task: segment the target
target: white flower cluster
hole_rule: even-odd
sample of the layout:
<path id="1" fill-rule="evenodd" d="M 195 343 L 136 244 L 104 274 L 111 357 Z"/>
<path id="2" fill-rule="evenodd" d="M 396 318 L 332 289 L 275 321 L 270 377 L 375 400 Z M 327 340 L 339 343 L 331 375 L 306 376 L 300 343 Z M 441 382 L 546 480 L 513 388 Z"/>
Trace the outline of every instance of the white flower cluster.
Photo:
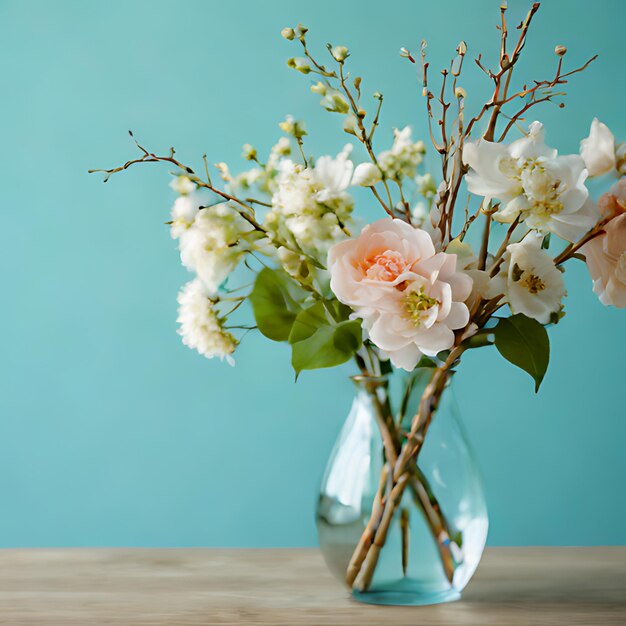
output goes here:
<path id="1" fill-rule="evenodd" d="M 178 298 L 180 332 L 185 345 L 197 349 L 199 353 L 209 358 L 217 356 L 232 363 L 232 354 L 237 344 L 235 338 L 223 328 L 223 324 L 214 307 L 220 301 L 217 292 L 228 276 L 235 268 L 248 249 L 253 236 L 253 228 L 231 207 L 225 203 L 211 205 L 212 197 L 209 192 L 198 188 L 187 176 L 178 176 L 171 186 L 181 194 L 176 200 L 171 211 L 171 236 L 178 240 L 182 264 L 197 277 L 182 288 Z"/>
<path id="2" fill-rule="evenodd" d="M 394 129 L 394 141 L 391 149 L 380 153 L 377 159 L 381 169 L 387 178 L 399 180 L 403 178 L 415 178 L 417 171 L 417 167 L 423 162 L 425 151 L 425 146 L 423 141 L 413 142 L 411 135 L 411 128 L 407 125 L 403 130 Z"/>
<path id="3" fill-rule="evenodd" d="M 181 325 L 177 332 L 182 336 L 183 343 L 208 358 L 218 357 L 231 365 L 235 365 L 232 355 L 238 343 L 232 335 L 223 328 L 223 321 L 218 315 L 214 307 L 214 302 L 202 281 L 197 278 L 184 285 L 177 298 L 179 305 L 177 322 Z"/>
<path id="4" fill-rule="evenodd" d="M 231 207 L 225 203 L 208 206 L 211 201 L 211 194 L 198 190 L 179 197 L 175 202 L 172 211 L 171 235 L 178 240 L 182 263 L 188 269 L 196 273 L 211 295 L 215 295 L 219 287 L 235 268 L 247 249 L 246 238 L 253 228 Z"/>
<path id="5" fill-rule="evenodd" d="M 281 240 L 292 242 L 305 253 L 324 261 L 328 250 L 338 240 L 345 238 L 347 229 L 350 223 L 354 202 L 347 190 L 351 183 L 354 169 L 353 163 L 348 159 L 349 149 L 346 149 L 335 158 L 327 156 L 319 158 L 315 167 L 304 167 L 288 159 L 280 161 L 275 182 L 275 191 L 272 197 L 272 207 L 266 217 L 265 224 L 269 231 L 276 234 Z"/>

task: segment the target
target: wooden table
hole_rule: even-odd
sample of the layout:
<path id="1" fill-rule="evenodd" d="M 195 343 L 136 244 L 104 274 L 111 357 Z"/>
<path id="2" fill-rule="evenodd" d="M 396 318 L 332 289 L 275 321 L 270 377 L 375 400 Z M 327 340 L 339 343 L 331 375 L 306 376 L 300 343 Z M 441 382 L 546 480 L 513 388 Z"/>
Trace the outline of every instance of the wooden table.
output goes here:
<path id="1" fill-rule="evenodd" d="M 478 572 L 460 602 L 418 608 L 365 606 L 352 601 L 346 591 L 328 574 L 318 551 L 307 549 L 238 550 L 212 549 L 44 549 L 0 550 L 0 625 L 81 626 L 120 624 L 125 626 L 257 624 L 270 625 L 370 625 L 383 626 L 406 625 L 498 625 L 626 625 L 626 547 L 605 548 L 488 548 Z"/>

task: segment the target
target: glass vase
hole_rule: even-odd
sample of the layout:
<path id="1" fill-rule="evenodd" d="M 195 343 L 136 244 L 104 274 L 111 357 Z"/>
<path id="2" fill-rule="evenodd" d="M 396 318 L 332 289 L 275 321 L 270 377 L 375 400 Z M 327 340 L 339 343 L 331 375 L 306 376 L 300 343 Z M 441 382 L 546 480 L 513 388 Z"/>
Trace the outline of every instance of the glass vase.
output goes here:
<path id="1" fill-rule="evenodd" d="M 478 566 L 486 541 L 488 526 L 487 511 L 481 478 L 457 415 L 457 410 L 449 383 L 443 389 L 418 453 L 411 457 L 407 467 L 405 488 L 393 503 L 392 466 L 386 461 L 396 453 L 384 444 L 391 430 L 398 450 L 409 432 L 429 377 L 429 370 L 417 370 L 407 376 L 380 377 L 358 376 L 353 378 L 356 394 L 349 414 L 329 459 L 321 486 L 316 516 L 320 546 L 329 569 L 339 579 L 349 584 L 356 599 L 367 603 L 391 605 L 421 605 L 456 600 Z"/>

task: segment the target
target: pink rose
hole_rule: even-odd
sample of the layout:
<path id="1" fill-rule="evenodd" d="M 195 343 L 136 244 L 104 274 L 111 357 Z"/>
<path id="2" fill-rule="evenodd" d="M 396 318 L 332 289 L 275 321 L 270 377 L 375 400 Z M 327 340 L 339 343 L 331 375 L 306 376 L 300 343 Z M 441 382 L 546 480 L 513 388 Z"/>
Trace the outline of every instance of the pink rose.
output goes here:
<path id="1" fill-rule="evenodd" d="M 456 254 L 436 253 L 431 237 L 426 231 L 413 227 L 401 220 L 386 218 L 365 227 L 357 238 L 344 241 L 333 246 L 329 251 L 328 264 L 331 275 L 331 288 L 339 300 L 354 310 L 354 317 L 363 318 L 363 326 L 372 341 L 395 365 L 409 371 L 414 369 L 422 354 L 432 356 L 453 346 L 455 339 L 454 330 L 464 328 L 469 320 L 469 312 L 465 302 L 472 290 L 472 280 L 465 273 L 456 270 Z"/>
<path id="2" fill-rule="evenodd" d="M 626 308 L 626 212 L 622 212 L 611 220 L 605 227 L 602 234 L 592 239 L 581 248 L 586 257 L 587 265 L 593 281 L 593 290 L 604 305 L 612 305 L 619 308 Z"/>

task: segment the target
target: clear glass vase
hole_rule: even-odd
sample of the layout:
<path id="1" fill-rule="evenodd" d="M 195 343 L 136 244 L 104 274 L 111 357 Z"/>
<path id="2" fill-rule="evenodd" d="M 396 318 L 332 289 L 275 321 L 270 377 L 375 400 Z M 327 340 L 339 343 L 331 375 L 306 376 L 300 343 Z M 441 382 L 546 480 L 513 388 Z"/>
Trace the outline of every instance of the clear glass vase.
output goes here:
<path id="1" fill-rule="evenodd" d="M 427 370 L 417 370 L 408 376 L 379 377 L 359 376 L 353 378 L 357 395 L 330 457 L 321 486 L 316 517 L 320 545 L 328 567 L 336 577 L 349 584 L 356 599 L 367 603 L 401 605 L 421 605 L 456 600 L 478 566 L 486 542 L 488 521 L 482 482 L 462 428 L 449 384 L 444 390 L 417 456 L 409 462 L 410 479 L 394 507 L 382 545 L 376 546 L 375 565 L 367 583 L 363 583 L 363 563 L 355 582 L 346 574 L 353 565 L 356 548 L 376 545 L 376 513 L 386 501 L 379 495 L 384 488 L 387 452 L 382 437 L 385 420 L 394 428 L 399 446 L 409 430 L 429 375 Z M 371 540 L 363 542 L 369 531 Z"/>

